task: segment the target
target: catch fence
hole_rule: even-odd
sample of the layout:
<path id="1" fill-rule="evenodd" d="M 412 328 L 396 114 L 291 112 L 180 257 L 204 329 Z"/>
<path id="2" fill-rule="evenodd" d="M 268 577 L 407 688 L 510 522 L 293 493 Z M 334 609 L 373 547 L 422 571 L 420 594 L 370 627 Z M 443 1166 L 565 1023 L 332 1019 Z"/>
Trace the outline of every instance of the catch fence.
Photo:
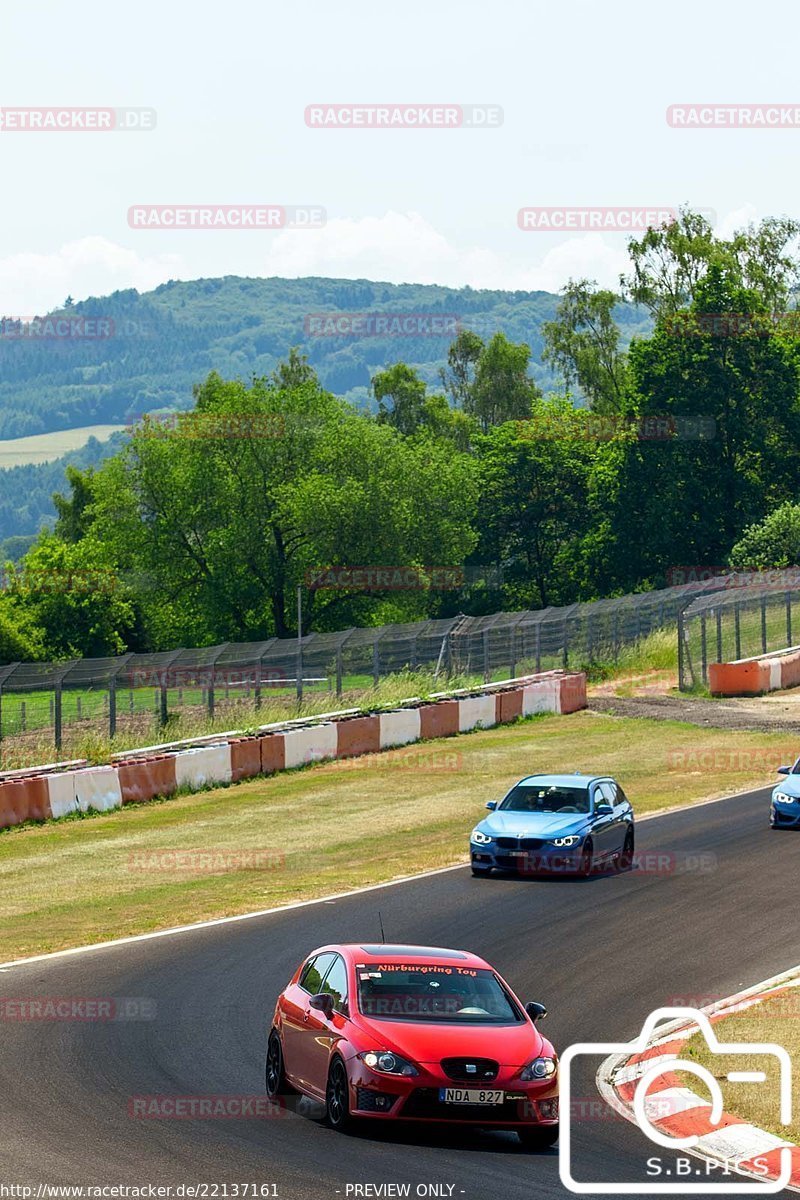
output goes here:
<path id="1" fill-rule="evenodd" d="M 680 689 L 686 691 L 707 685 L 709 662 L 732 662 L 792 647 L 800 640 L 800 568 L 788 568 L 784 570 L 758 573 L 732 573 L 716 580 L 714 589 L 691 599 L 680 614 L 678 625 L 679 675 Z"/>
<path id="2" fill-rule="evenodd" d="M 113 737 L 120 732 L 147 734 L 166 725 L 171 715 L 236 720 L 236 714 L 281 700 L 289 710 L 310 693 L 356 696 L 403 672 L 426 672 L 438 679 L 464 678 L 465 682 L 493 681 L 529 672 L 616 661 L 623 649 L 656 629 L 674 626 L 685 604 L 719 581 L 704 581 L 589 603 L 475 617 L 460 615 L 405 624 L 308 634 L 301 639 L 268 638 L 254 643 L 229 643 L 208 647 L 53 663 L 13 663 L 0 667 L 0 738 L 47 738 L 60 750 L 65 728 L 96 731 Z"/>

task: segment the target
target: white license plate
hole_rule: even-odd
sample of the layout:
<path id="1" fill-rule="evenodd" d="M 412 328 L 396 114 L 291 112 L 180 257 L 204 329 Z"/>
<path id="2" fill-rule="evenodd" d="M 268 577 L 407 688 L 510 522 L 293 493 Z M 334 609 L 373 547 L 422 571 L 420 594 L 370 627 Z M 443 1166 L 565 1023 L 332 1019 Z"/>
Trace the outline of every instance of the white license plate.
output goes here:
<path id="1" fill-rule="evenodd" d="M 499 1090 L 449 1088 L 439 1088 L 439 1100 L 445 1103 L 452 1104 L 495 1105 L 503 1104 L 504 1092 Z"/>

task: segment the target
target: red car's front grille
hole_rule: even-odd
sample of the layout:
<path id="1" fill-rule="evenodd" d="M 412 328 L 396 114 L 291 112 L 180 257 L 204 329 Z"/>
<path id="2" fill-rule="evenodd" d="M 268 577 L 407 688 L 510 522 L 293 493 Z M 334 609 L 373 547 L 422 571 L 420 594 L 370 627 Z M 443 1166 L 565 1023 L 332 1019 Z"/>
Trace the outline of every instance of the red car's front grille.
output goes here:
<path id="1" fill-rule="evenodd" d="M 452 1057 L 441 1060 L 441 1066 L 445 1074 L 454 1081 L 481 1084 L 495 1079 L 499 1069 L 499 1065 L 496 1061 L 485 1058 L 474 1058 Z"/>

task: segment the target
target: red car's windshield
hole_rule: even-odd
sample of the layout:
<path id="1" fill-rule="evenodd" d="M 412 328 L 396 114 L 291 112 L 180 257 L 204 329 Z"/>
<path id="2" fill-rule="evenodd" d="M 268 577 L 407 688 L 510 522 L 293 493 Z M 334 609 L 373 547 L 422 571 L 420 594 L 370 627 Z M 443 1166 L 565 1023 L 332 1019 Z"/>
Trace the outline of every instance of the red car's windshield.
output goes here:
<path id="1" fill-rule="evenodd" d="M 393 964 L 359 964 L 357 968 L 359 1009 L 362 1014 L 374 1019 L 467 1024 L 498 1024 L 519 1023 L 524 1017 L 491 970 L 445 965 Z"/>

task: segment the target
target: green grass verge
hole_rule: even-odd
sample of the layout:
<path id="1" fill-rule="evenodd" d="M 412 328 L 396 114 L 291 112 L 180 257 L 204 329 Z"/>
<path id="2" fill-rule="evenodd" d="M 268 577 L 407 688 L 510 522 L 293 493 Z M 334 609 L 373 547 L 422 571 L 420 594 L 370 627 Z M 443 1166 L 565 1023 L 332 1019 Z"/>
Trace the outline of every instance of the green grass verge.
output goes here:
<path id="1" fill-rule="evenodd" d="M 712 1055 L 701 1035 L 697 1034 L 687 1044 L 683 1055 L 707 1068 L 719 1083 L 723 1094 L 725 1111 L 742 1118 L 783 1139 L 800 1143 L 800 1074 L 793 1068 L 793 1123 L 788 1127 L 780 1125 L 778 1104 L 779 1084 L 776 1060 L 761 1056 L 729 1055 Z M 787 1050 L 793 1065 L 800 1061 L 800 989 L 795 988 L 743 1012 L 715 1022 L 714 1031 L 719 1040 L 725 1042 L 777 1043 Z M 725 1076 L 732 1071 L 760 1071 L 767 1073 L 766 1083 L 730 1083 Z M 687 1087 L 711 1100 L 707 1088 L 696 1076 L 682 1076 Z"/>
<path id="2" fill-rule="evenodd" d="M 768 782 L 787 745 L 780 735 L 707 730 L 680 723 L 612 718 L 584 711 L 568 717 L 547 716 L 340 763 L 321 765 L 91 817 L 7 830 L 0 833 L 0 921 L 2 960 L 311 898 L 467 860 L 469 830 L 485 813 L 485 801 L 501 796 L 515 780 L 531 772 L 584 770 L 618 776 L 639 814 Z M 166 854 L 175 851 L 231 855 L 216 871 L 175 870 Z M 252 869 L 234 856 L 265 855 L 265 869 Z"/>

